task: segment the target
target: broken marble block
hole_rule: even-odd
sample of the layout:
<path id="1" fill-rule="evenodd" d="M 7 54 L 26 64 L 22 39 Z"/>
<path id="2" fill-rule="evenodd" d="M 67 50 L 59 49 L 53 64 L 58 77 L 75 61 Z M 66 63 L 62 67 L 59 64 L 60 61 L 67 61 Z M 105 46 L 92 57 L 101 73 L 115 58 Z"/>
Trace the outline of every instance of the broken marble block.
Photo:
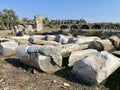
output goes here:
<path id="1" fill-rule="evenodd" d="M 88 46 L 90 48 L 95 49 L 99 51 L 104 51 L 102 50 L 108 51 L 112 51 L 110 50 L 114 49 L 114 46 L 113 46 L 111 41 L 108 39 L 102 39 L 104 40 L 99 40 L 90 42 Z"/>
<path id="2" fill-rule="evenodd" d="M 23 45 L 25 46 L 19 46 L 16 50 L 20 59 L 20 61 L 27 65 L 35 67 L 45 72 L 49 73 L 53 73 L 58 70 L 59 70 L 62 65 L 62 56 L 57 48 L 51 45 L 37 45 L 27 46 Z"/>
<path id="3" fill-rule="evenodd" d="M 106 51 L 101 51 L 103 52 L 97 52 L 96 54 L 88 56 L 76 62 L 75 62 L 73 67 L 72 72 L 77 78 L 81 79 L 86 83 L 91 85 L 95 84 L 99 84 L 100 83 L 108 77 L 116 70 L 120 67 L 120 58 L 118 58 L 115 56 L 111 54 Z"/>
<path id="4" fill-rule="evenodd" d="M 83 50 L 73 51 L 70 56 L 68 62 L 69 62 L 68 66 L 73 66 L 74 63 L 79 60 L 87 56 L 92 55 L 97 53 L 97 50 L 93 49 L 87 49 Z"/>
<path id="5" fill-rule="evenodd" d="M 2 56 L 9 56 L 17 54 L 16 53 L 16 48 L 18 47 L 18 43 L 14 41 L 4 41 L 6 42 L 1 42 L 0 45 L 0 52 Z"/>

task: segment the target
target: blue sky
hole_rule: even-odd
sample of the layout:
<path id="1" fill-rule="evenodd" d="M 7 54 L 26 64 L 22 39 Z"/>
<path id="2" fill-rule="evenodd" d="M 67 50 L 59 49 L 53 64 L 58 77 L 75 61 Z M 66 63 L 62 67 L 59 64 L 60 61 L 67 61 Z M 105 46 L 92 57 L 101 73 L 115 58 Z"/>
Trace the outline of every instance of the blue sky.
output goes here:
<path id="1" fill-rule="evenodd" d="M 0 0 L 0 11 L 4 9 L 4 8 L 13 9 L 19 17 L 19 18 L 28 17 L 29 19 L 33 19 L 34 15 L 39 13 L 43 15 L 43 17 L 48 17 L 50 19 L 81 19 L 81 18 L 85 19 L 89 22 L 120 22 L 120 0 Z"/>

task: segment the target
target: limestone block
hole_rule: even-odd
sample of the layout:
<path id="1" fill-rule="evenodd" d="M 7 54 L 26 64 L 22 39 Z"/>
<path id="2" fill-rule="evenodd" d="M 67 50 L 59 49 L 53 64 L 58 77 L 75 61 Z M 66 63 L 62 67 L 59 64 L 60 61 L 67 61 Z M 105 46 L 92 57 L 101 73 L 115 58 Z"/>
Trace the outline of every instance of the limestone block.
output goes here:
<path id="1" fill-rule="evenodd" d="M 97 50 L 93 49 L 84 49 L 86 50 L 73 51 L 70 56 L 68 61 L 69 61 L 68 67 L 69 66 L 73 66 L 74 63 L 79 60 L 87 56 L 89 56 L 97 53 Z"/>
<path id="2" fill-rule="evenodd" d="M 118 58 L 115 56 L 111 54 L 110 54 L 106 51 L 101 51 L 103 52 L 99 52 L 94 55 L 89 56 L 82 59 L 74 63 L 74 65 L 72 71 L 75 75 L 76 77 L 77 75 L 77 78 L 81 79 L 85 82 L 89 84 L 98 84 L 100 83 L 108 77 L 117 69 L 120 67 L 120 58 Z"/>
<path id="3" fill-rule="evenodd" d="M 48 41 L 42 40 L 34 39 L 32 43 L 34 44 L 41 45 L 52 45 L 56 46 L 59 45 L 57 42 L 53 41 Z"/>
<path id="4" fill-rule="evenodd" d="M 82 44 L 94 41 L 101 40 L 99 37 L 88 37 L 83 36 L 76 38 L 76 39 L 75 43 L 78 44 Z"/>
<path id="5" fill-rule="evenodd" d="M 59 48 L 61 53 L 63 56 L 67 54 L 67 55 L 74 51 L 80 50 L 88 48 L 88 44 L 79 44 L 81 45 L 75 44 L 65 44 L 63 45 L 58 45 L 57 48 Z"/>
<path id="6" fill-rule="evenodd" d="M 15 41 L 20 45 L 27 45 L 28 43 L 28 39 L 31 37 L 29 35 L 25 35 L 23 36 L 16 36 L 10 37 L 10 39 Z"/>
<path id="7" fill-rule="evenodd" d="M 102 50 L 108 51 L 112 50 L 114 47 L 109 39 L 102 39 L 104 40 L 100 40 L 94 41 L 89 43 L 89 48 L 96 49 L 99 51 L 104 51 Z"/>
<path id="8" fill-rule="evenodd" d="M 33 27 L 31 25 L 27 25 L 24 31 L 25 31 L 26 34 L 30 34 L 30 33 L 34 32 Z"/>
<path id="9" fill-rule="evenodd" d="M 74 37 L 70 37 L 67 43 L 69 44 L 73 44 L 71 43 L 75 44 L 76 42 L 76 38 Z"/>
<path id="10" fill-rule="evenodd" d="M 119 44 L 120 46 L 120 41 L 119 37 L 115 36 L 111 36 L 110 38 L 109 36 L 110 41 L 111 41 L 115 48 L 120 47 Z"/>
<path id="11" fill-rule="evenodd" d="M 16 48 L 18 47 L 18 43 L 14 41 L 8 41 L 4 42 L 1 42 L 0 44 L 0 48 L 1 50 L 0 51 L 2 56 L 9 56 L 17 54 L 16 53 Z"/>
<path id="12" fill-rule="evenodd" d="M 57 34 L 56 37 L 56 42 L 64 44 L 68 44 L 67 43 L 69 39 L 69 36 L 68 36 Z"/>
<path id="13" fill-rule="evenodd" d="M 46 35 L 45 38 L 45 40 L 50 41 L 55 41 L 56 36 L 54 35 Z"/>
<path id="14" fill-rule="evenodd" d="M 33 39 L 45 40 L 45 35 L 33 35 Z"/>

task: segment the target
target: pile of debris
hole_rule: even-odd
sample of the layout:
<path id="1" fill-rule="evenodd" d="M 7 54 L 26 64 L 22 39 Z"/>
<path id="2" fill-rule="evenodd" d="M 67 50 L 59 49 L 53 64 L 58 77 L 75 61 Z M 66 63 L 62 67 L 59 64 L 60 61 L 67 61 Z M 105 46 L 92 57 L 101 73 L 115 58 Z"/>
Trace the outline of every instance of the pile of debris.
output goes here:
<path id="1" fill-rule="evenodd" d="M 95 36 L 90 37 L 82 36 L 73 37 L 72 35 L 62 35 L 58 34 L 56 35 L 34 35 L 28 36 L 30 35 L 18 36 L 10 37 L 9 39 L 5 40 L 1 39 L 0 48 L 0 52 L 2 56 L 7 56 L 15 55 L 15 54 L 19 56 L 21 62 L 25 64 L 39 69 L 47 73 L 54 73 L 59 70 L 63 68 L 62 63 L 63 65 L 63 57 L 67 55 L 69 55 L 68 63 L 68 67 L 69 67 L 73 66 L 72 71 L 73 75 L 78 78 L 89 84 L 98 84 L 100 83 L 113 73 L 116 70 L 120 67 L 120 58 L 115 56 L 109 52 L 116 48 L 120 47 L 120 39 L 116 36 L 112 36 L 106 39 L 101 39 L 98 37 L 93 37 Z M 120 53 L 117 54 L 120 55 Z"/>
<path id="2" fill-rule="evenodd" d="M 22 25 L 16 25 L 12 31 L 13 35 L 19 36 L 23 36 L 25 34 L 32 34 L 36 32 L 39 33 L 43 32 L 43 26 L 42 15 L 39 14 L 34 16 L 35 25 L 26 25 L 28 24 Z M 33 26 L 36 26 L 36 29 L 33 29 Z"/>

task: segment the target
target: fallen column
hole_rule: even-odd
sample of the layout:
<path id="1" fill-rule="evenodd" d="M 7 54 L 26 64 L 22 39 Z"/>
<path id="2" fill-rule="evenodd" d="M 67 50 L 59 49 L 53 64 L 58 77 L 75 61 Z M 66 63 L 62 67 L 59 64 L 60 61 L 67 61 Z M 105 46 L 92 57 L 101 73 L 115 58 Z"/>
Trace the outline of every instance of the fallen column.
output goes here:
<path id="1" fill-rule="evenodd" d="M 101 40 L 90 42 L 88 46 L 89 46 L 89 48 L 98 50 L 99 51 L 104 51 L 102 50 L 108 51 L 112 50 L 114 47 L 109 39 L 103 39 L 105 40 Z"/>
<path id="2" fill-rule="evenodd" d="M 42 40 L 34 39 L 32 43 L 34 44 L 41 45 L 52 45 L 56 46 L 59 45 L 57 42 L 53 41 L 48 41 Z"/>
<path id="3" fill-rule="evenodd" d="M 20 46 L 16 49 L 19 57 L 20 57 L 20 61 L 27 65 L 36 67 L 36 68 L 40 69 L 45 72 L 49 73 L 53 73 L 58 70 L 59 70 L 62 65 L 62 57 L 59 51 L 60 50 L 55 47 L 51 45 L 42 45 L 44 46 L 38 45 L 34 45 L 32 46 Z"/>
<path id="4" fill-rule="evenodd" d="M 60 45 L 56 47 L 59 48 L 61 50 L 61 54 L 64 56 L 69 54 L 74 51 L 82 50 L 83 49 L 87 49 L 88 48 L 88 44 L 67 44 L 63 45 Z"/>
<path id="5" fill-rule="evenodd" d="M 77 37 L 75 41 L 75 44 L 81 44 L 88 43 L 93 41 L 102 40 L 98 37 L 88 37 L 80 36 L 82 37 Z"/>

